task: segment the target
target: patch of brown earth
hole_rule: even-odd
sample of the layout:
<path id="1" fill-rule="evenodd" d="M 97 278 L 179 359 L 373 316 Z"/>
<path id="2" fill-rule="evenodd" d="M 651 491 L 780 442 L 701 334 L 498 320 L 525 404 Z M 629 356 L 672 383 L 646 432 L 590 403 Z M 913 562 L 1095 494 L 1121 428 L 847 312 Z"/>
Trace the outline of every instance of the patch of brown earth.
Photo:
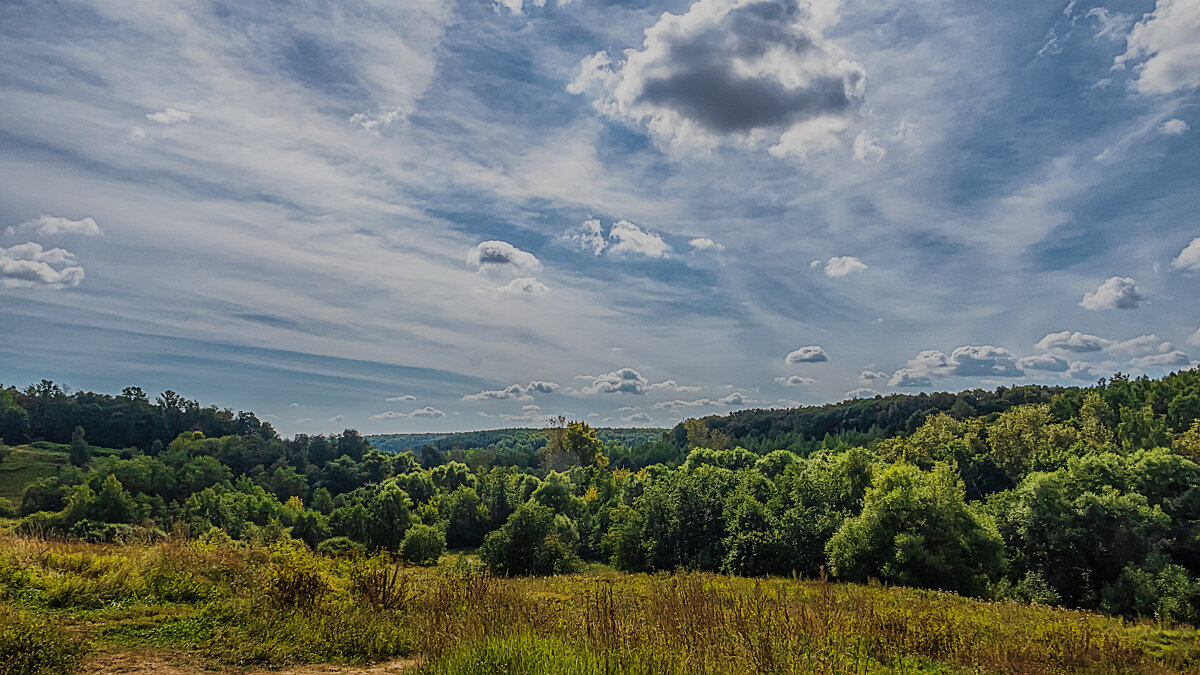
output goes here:
<path id="1" fill-rule="evenodd" d="M 377 675 L 411 672 L 422 663 L 419 659 L 401 659 L 368 666 L 344 666 L 331 664 L 300 665 L 277 670 L 250 669 L 218 663 L 196 653 L 161 650 L 130 650 L 126 651 L 91 654 L 84 659 L 79 672 L 98 675 L 135 674 L 194 675 L 211 675 L 215 673 L 226 673 L 240 675 L 312 675 L 332 673 L 342 673 L 348 675 Z"/>

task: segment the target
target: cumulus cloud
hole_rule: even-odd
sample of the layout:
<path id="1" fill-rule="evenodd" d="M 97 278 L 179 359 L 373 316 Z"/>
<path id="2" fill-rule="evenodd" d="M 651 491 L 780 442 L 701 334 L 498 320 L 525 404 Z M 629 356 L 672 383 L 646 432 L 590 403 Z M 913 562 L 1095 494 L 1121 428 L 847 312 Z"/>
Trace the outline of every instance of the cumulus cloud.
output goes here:
<path id="1" fill-rule="evenodd" d="M 445 412 L 430 406 L 416 409 L 410 412 L 406 413 L 395 411 L 389 411 L 370 416 L 373 419 L 389 419 L 412 418 L 441 418 L 446 416 Z"/>
<path id="2" fill-rule="evenodd" d="M 1196 345 L 1200 346 L 1200 328 L 1196 332 L 1191 335 L 1188 339 L 1188 344 Z"/>
<path id="3" fill-rule="evenodd" d="M 1188 124 L 1183 120 L 1176 118 L 1172 118 L 1164 122 L 1157 127 L 1160 134 L 1167 135 L 1181 135 L 1187 132 L 1190 128 Z"/>
<path id="4" fill-rule="evenodd" d="M 647 379 L 635 370 L 631 368 L 623 368 L 607 373 L 595 376 L 579 376 L 593 381 L 580 390 L 586 394 L 608 393 L 643 394 L 647 391 L 650 385 Z"/>
<path id="5" fill-rule="evenodd" d="M 542 295 L 549 292 L 550 288 L 546 285 L 535 278 L 531 277 L 518 277 L 511 280 L 507 283 L 496 288 L 495 290 L 501 293 L 519 295 Z"/>
<path id="6" fill-rule="evenodd" d="M 864 398 L 872 398 L 881 395 L 881 392 L 876 390 L 864 387 L 860 387 L 852 390 L 845 393 L 844 400 L 850 400 Z"/>
<path id="7" fill-rule="evenodd" d="M 710 238 L 704 237 L 694 238 L 689 241 L 690 246 L 695 250 L 712 250 L 719 251 L 724 250 L 725 246 L 722 244 L 716 242 Z"/>
<path id="8" fill-rule="evenodd" d="M 650 258 L 665 258 L 670 250 L 670 246 L 657 234 L 643 230 L 625 219 L 613 224 L 609 233 L 609 240 L 611 244 L 610 253 L 617 254 L 629 253 L 643 255 Z"/>
<path id="9" fill-rule="evenodd" d="M 501 390 L 486 390 L 473 394 L 463 395 L 462 400 L 467 401 L 506 400 L 533 401 L 532 393 L 552 393 L 560 387 L 557 383 L 544 381 L 531 381 L 528 385 L 512 384 Z"/>
<path id="10" fill-rule="evenodd" d="M 634 424 L 646 424 L 653 423 L 653 420 L 650 416 L 643 412 L 639 412 L 620 419 L 624 422 Z"/>
<path id="11" fill-rule="evenodd" d="M 790 364 L 823 362 L 828 361 L 828 356 L 821 346 L 811 345 L 794 350 L 786 356 L 785 361 Z"/>
<path id="12" fill-rule="evenodd" d="M 1114 67 L 1118 69 L 1132 66 L 1134 73 L 1133 86 L 1136 91 L 1147 94 L 1168 94 L 1193 89 L 1200 85 L 1200 4 L 1192 0 L 1158 0 L 1154 11 L 1144 16 L 1132 29 L 1126 39 L 1126 51 L 1115 59 Z"/>
<path id="13" fill-rule="evenodd" d="M 344 422 L 344 415 L 339 414 L 327 419 L 328 422 L 336 423 L 340 423 Z"/>
<path id="14" fill-rule="evenodd" d="M 5 231 L 5 235 L 12 236 L 18 233 L 34 234 L 44 236 L 51 236 L 61 234 L 70 234 L 86 236 L 98 236 L 103 233 L 93 218 L 87 217 L 77 221 L 66 218 L 49 216 L 43 214 L 36 219 L 26 222 L 14 227 L 10 226 Z"/>
<path id="15" fill-rule="evenodd" d="M 885 156 L 887 151 L 878 143 L 878 138 L 871 134 L 866 130 L 862 130 L 855 138 L 852 145 L 852 149 L 853 155 L 857 160 L 865 162 L 878 162 Z"/>
<path id="16" fill-rule="evenodd" d="M 416 400 L 416 397 L 410 394 L 405 394 L 386 398 L 385 400 L 389 402 L 396 402 Z"/>
<path id="17" fill-rule="evenodd" d="M 543 269 L 540 261 L 532 254 L 503 241 L 491 240 L 482 242 L 470 250 L 467 257 L 467 263 L 477 267 L 482 271 L 496 271 L 509 272 L 524 276 L 531 276 Z"/>
<path id="18" fill-rule="evenodd" d="M 506 9 L 513 15 L 522 15 L 527 4 L 522 0 L 493 0 L 493 6 L 498 12 L 502 8 Z M 528 6 L 540 7 L 544 7 L 548 5 L 548 0 L 529 0 Z M 572 2 L 574 0 L 557 0 L 556 5 L 560 7 Z"/>
<path id="19" fill-rule="evenodd" d="M 1054 355 L 1047 354 L 1025 357 L 1017 360 L 1016 367 L 1022 370 L 1035 370 L 1053 372 L 1064 372 L 1068 369 L 1069 365 L 1066 360 Z"/>
<path id="20" fill-rule="evenodd" d="M 717 402 L 707 398 L 693 400 L 676 400 L 660 402 L 656 403 L 651 406 L 654 409 L 660 409 L 675 410 L 687 408 L 716 406 Z"/>
<path id="21" fill-rule="evenodd" d="M 1100 337 L 1079 332 L 1063 331 L 1054 333 L 1049 333 L 1036 344 L 1037 348 L 1044 351 L 1058 350 L 1082 353 L 1099 351 L 1111 343 L 1111 341 Z"/>
<path id="22" fill-rule="evenodd" d="M 750 399 L 744 394 L 740 392 L 735 392 L 718 399 L 718 403 L 723 405 L 738 406 L 747 405 L 755 402 L 754 400 Z"/>
<path id="23" fill-rule="evenodd" d="M 829 145 L 829 135 L 839 135 L 861 103 L 865 84 L 865 71 L 823 35 L 837 21 L 836 2 L 793 0 L 699 0 L 682 15 L 664 13 L 656 24 L 645 31 L 643 47 L 624 51 L 625 61 L 616 63 L 603 51 L 582 60 L 580 73 L 567 88 L 571 93 L 591 95 L 599 112 L 637 124 L 645 122 L 652 134 L 670 143 L 686 146 L 710 146 L 729 138 L 752 144 L 768 136 L 777 140 L 770 150 L 777 155 L 802 155 Z"/>
<path id="24" fill-rule="evenodd" d="M 19 287 L 43 287 L 59 289 L 78 286 L 84 279 L 84 269 L 77 264 L 72 253 L 60 248 L 45 249 L 38 243 L 28 242 L 6 248 L 0 247 L 0 287 L 10 288 Z"/>
<path id="25" fill-rule="evenodd" d="M 1137 282 L 1134 278 L 1114 276 L 1105 281 L 1094 291 L 1086 292 L 1079 304 L 1085 309 L 1094 310 L 1136 309 L 1144 299 L 1139 291 Z"/>
<path id="26" fill-rule="evenodd" d="M 649 385 L 647 389 L 651 391 L 695 392 L 701 391 L 702 387 L 695 385 L 680 385 L 673 379 L 669 379 L 662 382 Z"/>
<path id="27" fill-rule="evenodd" d="M 874 371 L 869 369 L 865 369 L 859 373 L 859 382 L 863 384 L 868 384 L 887 381 L 890 377 L 890 375 L 883 371 Z"/>
<path id="28" fill-rule="evenodd" d="M 1165 353 L 1152 354 L 1132 359 L 1131 364 L 1139 368 L 1156 367 L 1190 366 L 1191 362 L 1188 356 L 1180 350 L 1173 350 Z"/>
<path id="29" fill-rule="evenodd" d="M 1200 237 L 1196 237 L 1186 246 L 1172 262 L 1171 266 L 1176 269 L 1185 269 L 1195 271 L 1200 271 Z"/>
<path id="30" fill-rule="evenodd" d="M 563 238 L 572 243 L 580 250 L 599 256 L 608 244 L 603 233 L 600 219 L 587 219 L 580 227 L 566 233 Z"/>
<path id="31" fill-rule="evenodd" d="M 1152 354 L 1164 354 L 1174 350 L 1172 343 L 1163 340 L 1153 333 L 1139 336 L 1125 341 L 1113 342 L 1109 346 L 1112 351 L 1124 352 L 1143 355 Z"/>
<path id="32" fill-rule="evenodd" d="M 146 119 L 159 124 L 168 125 L 190 122 L 191 117 L 191 113 L 168 107 L 163 111 L 145 114 Z"/>
<path id="33" fill-rule="evenodd" d="M 828 277 L 835 278 L 844 277 L 852 273 L 868 269 L 869 266 L 856 257 L 852 256 L 836 256 L 829 259 L 824 266 L 824 272 Z"/>
<path id="34" fill-rule="evenodd" d="M 905 387 L 924 387 L 931 386 L 934 378 L 948 376 L 974 376 L 1007 377 L 1019 376 L 1023 373 L 1017 365 L 1015 356 L 1005 348 L 988 345 L 975 346 L 966 345 L 954 349 L 949 356 L 938 350 L 924 350 L 908 362 L 907 367 L 895 371 L 889 381 L 890 386 Z"/>
<path id="35" fill-rule="evenodd" d="M 787 386 L 800 386 L 814 384 L 818 382 L 814 378 L 795 375 L 785 377 L 779 377 L 775 378 L 774 382 Z"/>
<path id="36" fill-rule="evenodd" d="M 1100 377 L 1113 373 L 1118 366 L 1115 362 L 1108 361 L 1097 364 L 1081 361 L 1075 361 L 1070 363 L 1068 370 L 1065 372 L 1065 376 L 1072 379 L 1084 381 L 1094 381 Z"/>

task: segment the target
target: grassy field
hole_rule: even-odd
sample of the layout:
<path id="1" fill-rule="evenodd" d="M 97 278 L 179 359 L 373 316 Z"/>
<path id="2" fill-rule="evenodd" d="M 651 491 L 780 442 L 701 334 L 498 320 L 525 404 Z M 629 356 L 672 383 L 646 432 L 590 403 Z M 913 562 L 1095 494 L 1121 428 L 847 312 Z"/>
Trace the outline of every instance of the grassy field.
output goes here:
<path id="1" fill-rule="evenodd" d="M 1193 672 L 1200 667 L 1200 642 L 1193 628 L 1128 623 L 1087 613 L 1020 604 L 979 602 L 944 593 L 786 579 L 746 579 L 705 574 L 623 575 L 601 567 L 573 576 L 501 579 L 485 574 L 469 556 L 447 556 L 434 568 L 403 567 L 386 558 L 325 558 L 288 544 L 251 550 L 222 541 L 172 541 L 121 547 L 0 537 L 0 672 L 71 672 L 126 652 L 145 660 L 158 653 L 183 654 L 206 669 L 233 672 L 308 663 L 365 664 L 404 658 L 415 673 L 1147 673 Z"/>
<path id="2" fill-rule="evenodd" d="M 54 476 L 60 468 L 68 464 L 68 457 L 65 446 L 55 446 L 51 444 L 43 444 L 42 448 L 25 445 L 9 447 L 10 453 L 0 463 L 0 498 L 6 498 L 14 504 L 19 505 L 25 490 L 29 483 L 44 478 Z"/>

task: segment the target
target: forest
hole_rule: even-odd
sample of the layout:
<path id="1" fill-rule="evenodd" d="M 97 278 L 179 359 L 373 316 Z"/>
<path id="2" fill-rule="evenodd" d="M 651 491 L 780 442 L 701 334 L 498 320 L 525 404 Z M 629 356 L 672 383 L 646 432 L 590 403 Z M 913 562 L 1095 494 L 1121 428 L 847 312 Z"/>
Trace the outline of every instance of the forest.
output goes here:
<path id="1" fill-rule="evenodd" d="M 909 587 L 1022 606 L 1078 609 L 1169 628 L 1200 624 L 1200 371 L 1181 371 L 1156 380 L 1115 375 L 1087 388 L 1027 386 L 946 394 L 897 395 L 791 410 L 753 410 L 683 422 L 671 430 L 621 436 L 561 418 L 538 430 L 478 433 L 401 452 L 383 451 L 351 429 L 332 436 L 281 437 L 251 413 L 202 406 L 168 391 L 153 400 L 136 387 L 115 396 L 69 391 L 51 382 L 0 391 L 0 529 L 8 532 L 0 570 L 5 602 L 23 597 L 66 603 L 21 560 L 22 541 L 56 541 L 78 555 L 89 546 L 158 549 L 195 541 L 204 550 L 271 551 L 278 571 L 324 565 L 351 584 L 376 563 L 467 570 L 467 581 L 586 574 L 664 574 L 709 591 L 747 577 L 768 580 L 807 579 L 846 588 Z M 870 658 L 892 653 L 876 644 Z"/>

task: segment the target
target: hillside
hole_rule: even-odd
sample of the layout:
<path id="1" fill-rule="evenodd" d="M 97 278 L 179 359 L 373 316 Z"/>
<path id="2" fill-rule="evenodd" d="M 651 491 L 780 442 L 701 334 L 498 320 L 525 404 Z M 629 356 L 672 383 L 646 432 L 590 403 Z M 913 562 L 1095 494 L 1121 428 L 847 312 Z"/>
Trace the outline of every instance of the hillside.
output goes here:
<path id="1" fill-rule="evenodd" d="M 539 428 L 514 428 L 480 431 L 419 434 L 379 434 L 364 436 L 377 449 L 390 452 L 412 451 L 419 456 L 423 447 L 430 446 L 444 453 L 456 448 L 466 450 L 481 449 L 492 449 L 498 452 L 521 450 L 540 450 L 546 442 L 544 430 Z M 632 447 L 656 440 L 667 430 L 648 428 L 595 428 L 596 434 L 603 443 L 619 446 Z"/>

